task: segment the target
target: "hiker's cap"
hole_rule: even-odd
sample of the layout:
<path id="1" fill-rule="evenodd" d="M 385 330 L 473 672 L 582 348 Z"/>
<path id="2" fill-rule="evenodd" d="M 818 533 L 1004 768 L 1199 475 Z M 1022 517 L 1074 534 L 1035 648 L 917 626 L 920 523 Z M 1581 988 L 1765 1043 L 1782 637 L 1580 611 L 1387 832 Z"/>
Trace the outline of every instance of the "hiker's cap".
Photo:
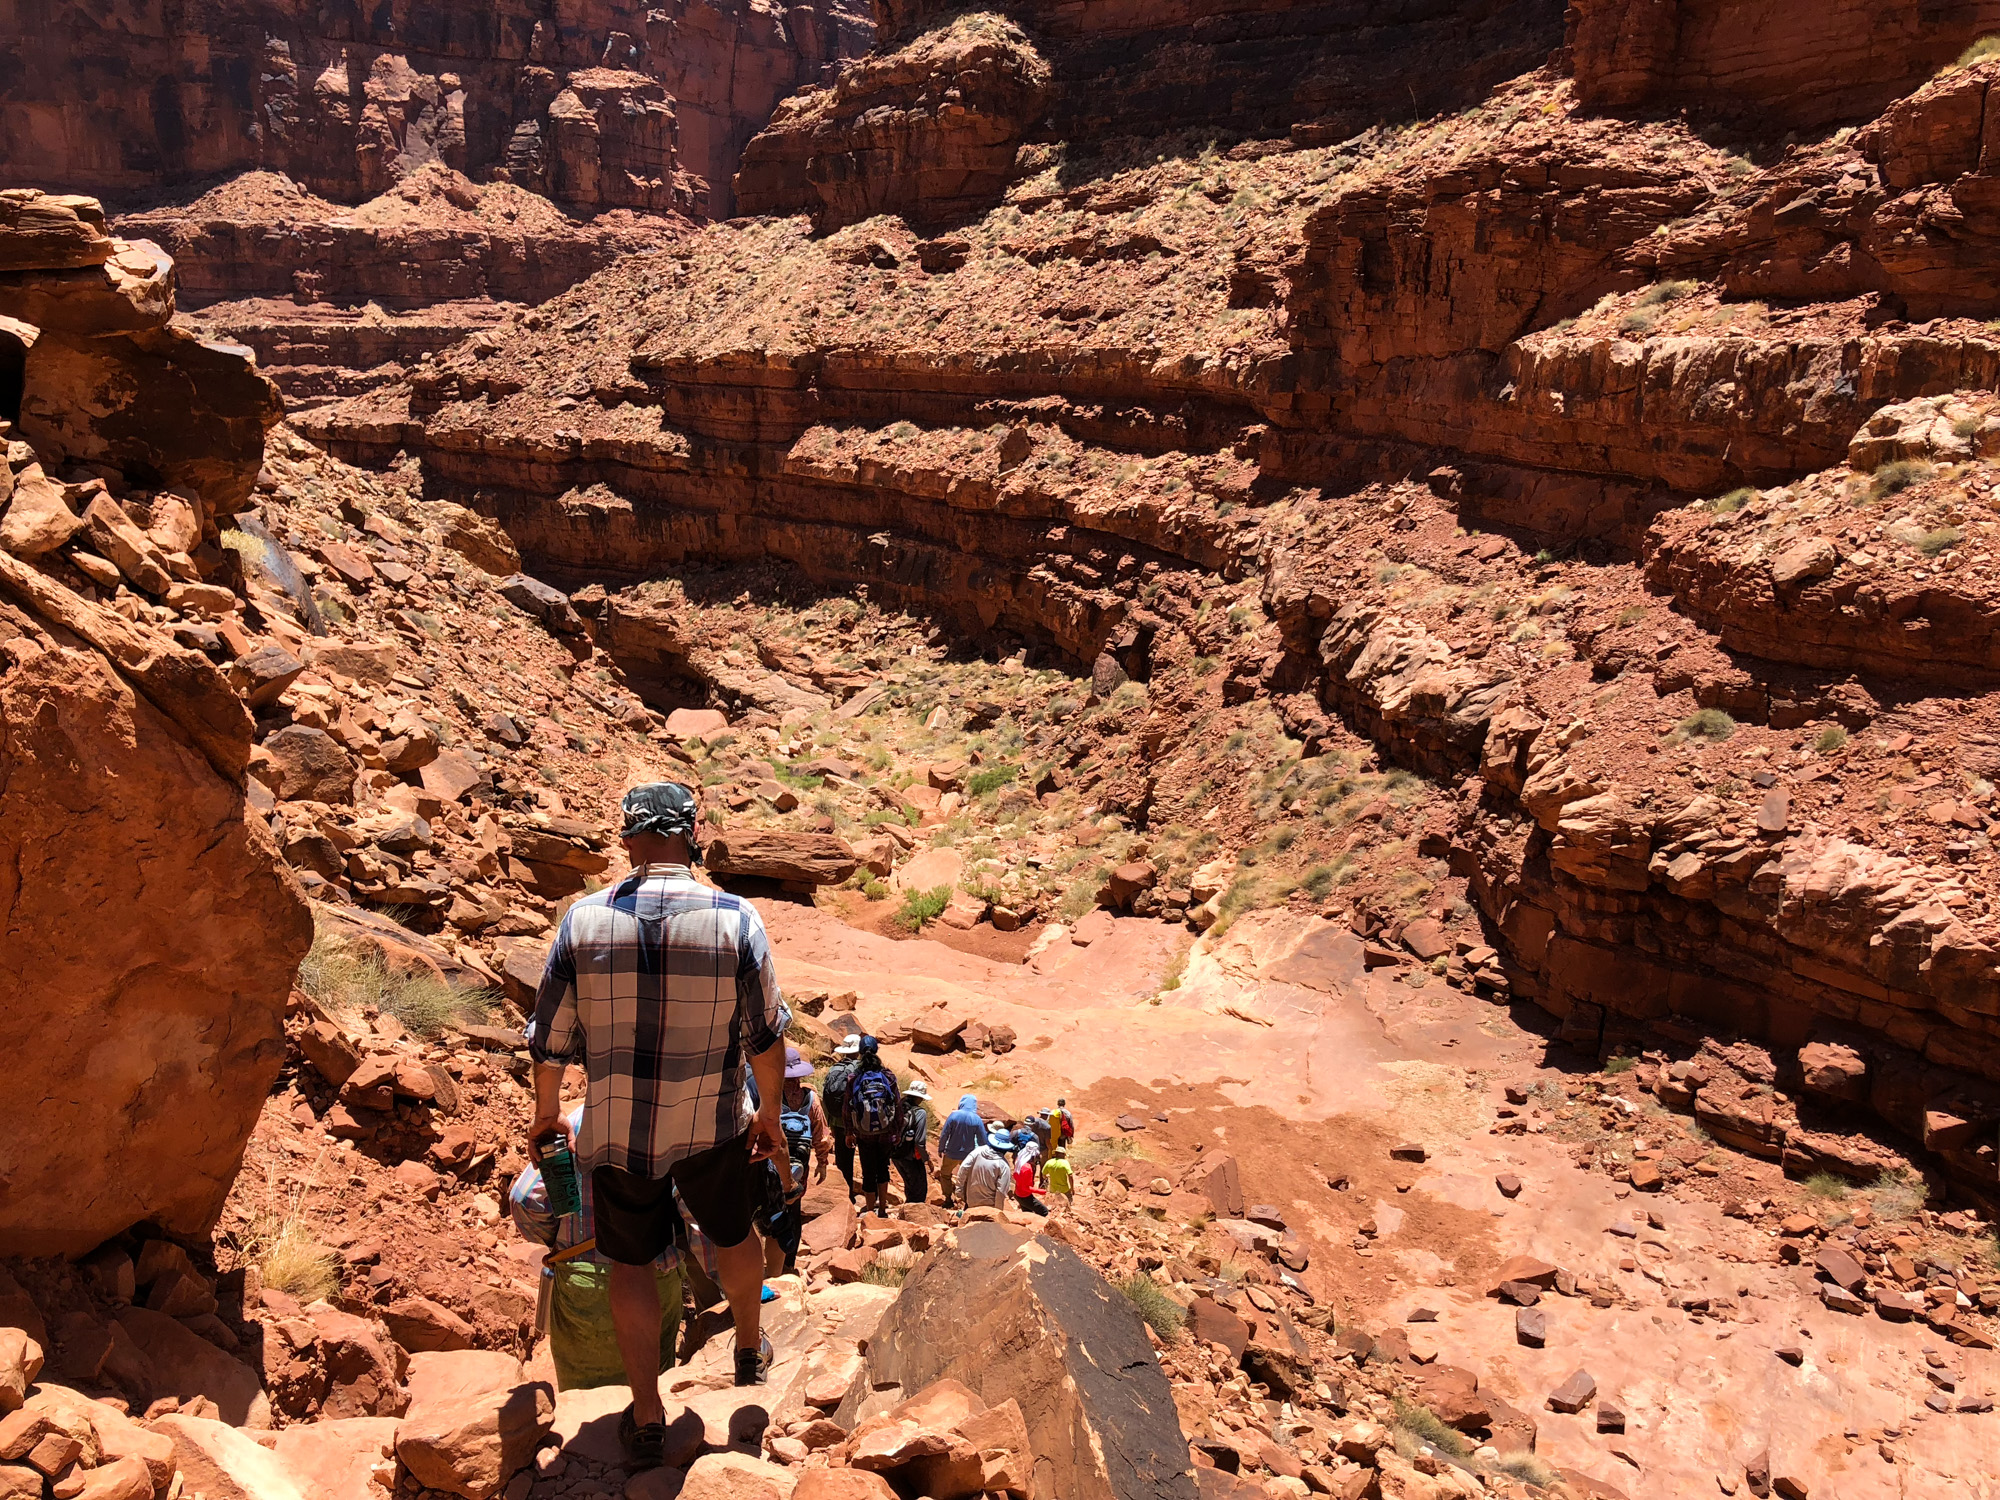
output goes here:
<path id="1" fill-rule="evenodd" d="M 621 804 L 623 837 L 653 834 L 663 837 L 684 836 L 692 844 L 700 815 L 695 797 L 686 786 L 672 782 L 656 782 L 635 787 L 626 792 Z"/>
<path id="2" fill-rule="evenodd" d="M 911 1097 L 923 1100 L 928 1100 L 930 1096 L 927 1083 L 921 1079 L 915 1079 L 904 1088 L 903 1093 L 905 1097 Z"/>
<path id="3" fill-rule="evenodd" d="M 1013 1149 L 1013 1140 L 1004 1128 L 996 1127 L 988 1133 L 987 1144 L 994 1150 L 1003 1154 Z"/>
<path id="4" fill-rule="evenodd" d="M 788 1045 L 786 1051 L 786 1066 L 784 1076 L 788 1079 L 802 1079 L 810 1077 L 813 1072 L 813 1064 L 807 1060 L 799 1049 Z"/>
<path id="5" fill-rule="evenodd" d="M 848 1036 L 836 1047 L 835 1056 L 850 1057 L 860 1054 L 861 1042 L 859 1036 Z"/>

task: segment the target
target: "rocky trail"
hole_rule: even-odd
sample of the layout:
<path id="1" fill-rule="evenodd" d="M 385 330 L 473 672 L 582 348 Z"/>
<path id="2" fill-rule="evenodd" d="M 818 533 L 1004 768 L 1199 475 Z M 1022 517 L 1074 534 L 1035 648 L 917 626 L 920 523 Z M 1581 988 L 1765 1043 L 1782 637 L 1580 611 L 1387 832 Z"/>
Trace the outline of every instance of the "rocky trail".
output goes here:
<path id="1" fill-rule="evenodd" d="M 1994 637 L 2000 482 L 1994 6 L 1505 0 L 1458 6 L 706 6 L 292 13 L 209 0 L 152 17 L 0 16 L 0 593 L 0 961 L 15 1038 L 0 1151 L 0 1500 L 1239 1500 L 1561 1496 L 1993 1497 L 2000 1372 L 2000 730 Z M 1078 1110 L 1077 1192 L 1047 1215 L 912 1202 L 863 1218 L 838 1180 L 812 1186 L 798 1275 L 771 1278 L 772 1381 L 735 1389 L 724 1314 L 692 1307 L 670 1371 L 667 1466 L 633 1474 L 616 1434 L 624 1387 L 563 1390 L 536 1326 L 540 1255 L 508 1217 L 531 1105 L 521 1028 L 563 912 L 625 873 L 613 821 L 626 788 L 669 778 L 697 792 L 709 880 L 758 904 L 808 1058 L 866 1031 L 898 1072 L 1011 1123 L 1066 1097 Z"/>

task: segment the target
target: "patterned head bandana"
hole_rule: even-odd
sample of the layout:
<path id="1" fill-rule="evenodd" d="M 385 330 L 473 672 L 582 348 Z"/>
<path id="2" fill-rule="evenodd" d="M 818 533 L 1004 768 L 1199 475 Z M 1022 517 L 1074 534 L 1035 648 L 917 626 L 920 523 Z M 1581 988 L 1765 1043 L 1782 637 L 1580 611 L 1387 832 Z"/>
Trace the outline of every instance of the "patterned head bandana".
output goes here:
<path id="1" fill-rule="evenodd" d="M 645 834 L 656 834 L 662 837 L 684 836 L 698 857 L 699 849 L 695 836 L 699 814 L 697 803 L 688 788 L 677 783 L 665 782 L 638 786 L 627 792 L 622 800 L 623 836 L 628 837 Z"/>

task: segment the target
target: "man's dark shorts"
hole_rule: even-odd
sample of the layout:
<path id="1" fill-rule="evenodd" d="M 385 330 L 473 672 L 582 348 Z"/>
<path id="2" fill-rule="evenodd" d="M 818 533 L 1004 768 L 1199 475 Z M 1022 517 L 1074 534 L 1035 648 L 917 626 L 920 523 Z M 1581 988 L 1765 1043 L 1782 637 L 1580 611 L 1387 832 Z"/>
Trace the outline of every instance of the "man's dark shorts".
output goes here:
<path id="1" fill-rule="evenodd" d="M 677 1240 L 682 1218 L 673 1198 L 675 1186 L 698 1227 L 718 1249 L 730 1249 L 747 1239 L 761 1196 L 759 1178 L 751 1169 L 747 1132 L 675 1163 L 668 1178 L 651 1179 L 617 1167 L 599 1167 L 592 1173 L 596 1249 L 610 1261 L 628 1265 L 647 1265 Z"/>
<path id="2" fill-rule="evenodd" d="M 855 1144 L 859 1160 L 863 1191 L 874 1191 L 888 1186 L 890 1181 L 890 1159 L 891 1143 L 857 1140 Z"/>

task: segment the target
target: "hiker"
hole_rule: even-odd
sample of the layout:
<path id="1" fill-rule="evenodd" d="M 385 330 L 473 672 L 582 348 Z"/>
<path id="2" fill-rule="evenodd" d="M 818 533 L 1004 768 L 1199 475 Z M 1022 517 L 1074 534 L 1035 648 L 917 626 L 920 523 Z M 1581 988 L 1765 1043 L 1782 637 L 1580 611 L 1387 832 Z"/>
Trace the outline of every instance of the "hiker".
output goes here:
<path id="1" fill-rule="evenodd" d="M 802 1202 L 809 1184 L 809 1169 L 817 1165 L 811 1181 L 824 1181 L 834 1144 L 818 1095 L 807 1085 L 814 1068 L 796 1047 L 787 1047 L 780 1121 L 790 1165 L 789 1185 L 767 1222 L 765 1250 L 765 1275 L 793 1274 L 803 1226 Z"/>
<path id="2" fill-rule="evenodd" d="M 1017 1207 L 1027 1212 L 1046 1215 L 1048 1209 L 1037 1200 L 1045 1191 L 1037 1184 L 1039 1153 L 1033 1132 L 1024 1127 L 1016 1130 L 1012 1139 L 1018 1153 L 1013 1168 L 1013 1189 Z"/>
<path id="3" fill-rule="evenodd" d="M 913 1079 L 903 1090 L 904 1114 L 892 1158 L 902 1181 L 905 1201 L 909 1203 L 925 1203 L 928 1197 L 928 1147 L 930 1124 L 928 1084 L 922 1079 Z"/>
<path id="4" fill-rule="evenodd" d="M 550 950 L 527 1033 L 536 1104 L 527 1139 L 534 1158 L 552 1135 L 572 1139 L 579 1172 L 592 1178 L 597 1249 L 608 1260 L 611 1315 L 634 1399 L 619 1423 L 634 1469 L 659 1467 L 667 1433 L 655 1362 L 661 1306 L 651 1263 L 677 1238 L 676 1194 L 715 1247 L 718 1276 L 735 1328 L 735 1384 L 763 1385 L 773 1352 L 761 1329 L 762 1250 L 752 1231 L 762 1192 L 758 1166 L 773 1157 L 790 1174 L 780 1119 L 788 1010 L 783 1001 L 762 920 L 745 899 L 701 885 L 693 878 L 699 810 L 693 793 L 676 783 L 651 783 L 626 792 L 621 841 L 633 870 L 609 890 L 579 898 L 565 914 Z M 571 1133 L 559 1110 L 565 1063 L 581 1059 L 589 1080 L 580 1133 Z M 751 1111 L 745 1068 L 757 1081 L 759 1105 Z"/>
<path id="5" fill-rule="evenodd" d="M 822 1082 L 821 1096 L 824 1116 L 832 1133 L 834 1164 L 846 1180 L 850 1198 L 855 1190 L 853 1138 L 847 1124 L 846 1107 L 847 1087 L 859 1058 L 861 1038 L 857 1035 L 844 1038 L 835 1051 L 835 1060 Z"/>
<path id="6" fill-rule="evenodd" d="M 594 1198 L 590 1177 L 580 1177 L 581 1212 L 558 1216 L 550 1206 L 548 1189 L 537 1166 L 530 1165 L 517 1176 L 508 1196 L 511 1215 L 524 1238 L 547 1247 L 539 1279 L 537 1328 L 547 1333 L 560 1391 L 627 1383 L 627 1374 L 613 1327 L 609 1293 L 610 1263 L 595 1250 Z M 672 1367 L 683 1302 L 680 1248 L 670 1244 L 651 1263 L 661 1305 L 658 1374 Z M 572 1137 L 581 1129 L 582 1106 L 576 1107 L 565 1119 Z"/>
<path id="7" fill-rule="evenodd" d="M 1072 1169 L 1063 1147 L 1059 1144 L 1052 1147 L 1050 1155 L 1043 1165 L 1043 1181 L 1050 1196 L 1061 1195 L 1065 1201 L 1065 1206 L 1073 1209 L 1074 1202 Z"/>
<path id="8" fill-rule="evenodd" d="M 955 1182 L 961 1162 L 968 1158 L 985 1138 L 987 1127 L 979 1112 L 977 1097 L 969 1093 L 961 1096 L 958 1106 L 944 1119 L 938 1139 L 941 1185 L 945 1207 L 953 1206 Z"/>
<path id="9" fill-rule="evenodd" d="M 859 1049 L 845 1089 L 847 1127 L 853 1139 L 861 1174 L 862 1214 L 872 1211 L 879 1217 L 886 1217 L 891 1154 L 899 1139 L 905 1110 L 896 1076 L 880 1059 L 877 1039 L 865 1035 L 859 1038 Z"/>
<path id="10" fill-rule="evenodd" d="M 1066 1098 L 1059 1098 L 1055 1109 L 1048 1114 L 1049 1138 L 1044 1144 L 1045 1155 L 1056 1146 L 1067 1147 L 1074 1138 L 1075 1130 L 1074 1116 L 1068 1110 Z"/>
<path id="11" fill-rule="evenodd" d="M 1006 1155 L 1012 1144 L 1011 1138 L 1001 1127 L 995 1126 L 963 1161 L 955 1174 L 954 1186 L 965 1208 L 982 1207 L 1003 1208 L 1009 1203 L 1012 1171 Z"/>

